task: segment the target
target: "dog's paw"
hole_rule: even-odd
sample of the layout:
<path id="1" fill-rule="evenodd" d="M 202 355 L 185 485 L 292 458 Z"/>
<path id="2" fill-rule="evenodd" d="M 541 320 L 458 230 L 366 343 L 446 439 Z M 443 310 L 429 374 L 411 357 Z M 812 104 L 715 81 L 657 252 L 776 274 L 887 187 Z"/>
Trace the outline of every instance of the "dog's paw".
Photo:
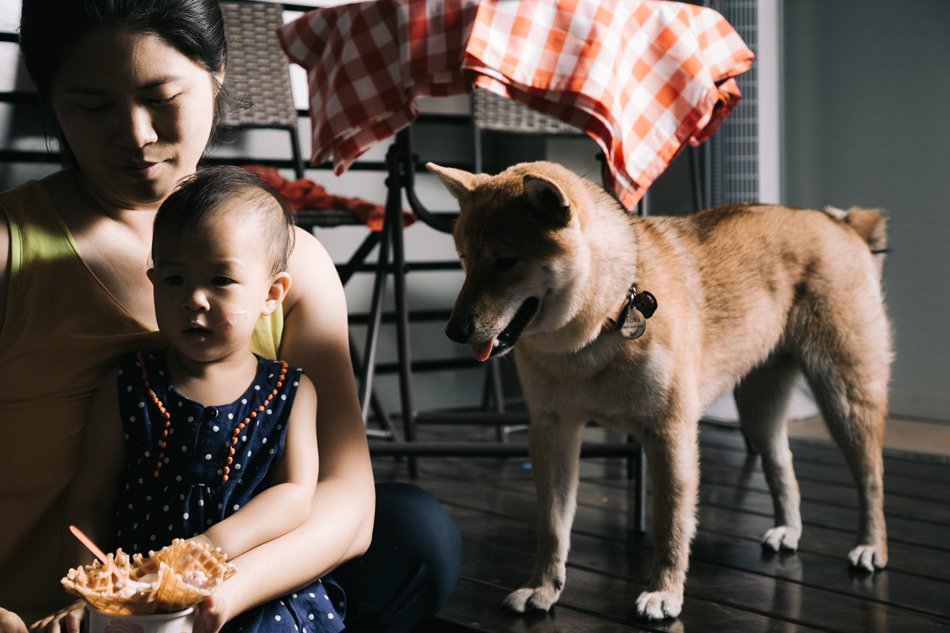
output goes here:
<path id="1" fill-rule="evenodd" d="M 639 618 L 650 620 L 661 620 L 674 618 L 678 617 L 682 609 L 683 599 L 682 594 L 678 594 L 671 592 L 658 591 L 656 592 L 644 592 L 637 598 L 636 605 Z"/>
<path id="2" fill-rule="evenodd" d="M 507 596 L 503 603 L 503 609 L 511 613 L 526 613 L 532 611 L 548 611 L 555 604 L 561 592 L 549 587 L 542 586 L 540 587 L 523 587 L 513 592 Z"/>
<path id="3" fill-rule="evenodd" d="M 802 528 L 795 528 L 787 526 L 778 526 L 768 530 L 764 535 L 762 539 L 762 546 L 772 551 L 777 552 L 781 550 L 793 551 L 797 550 Z"/>
<path id="4" fill-rule="evenodd" d="M 885 567 L 887 563 L 887 558 L 878 546 L 870 545 L 859 545 L 852 549 L 849 554 L 849 560 L 852 568 L 872 572 Z"/>

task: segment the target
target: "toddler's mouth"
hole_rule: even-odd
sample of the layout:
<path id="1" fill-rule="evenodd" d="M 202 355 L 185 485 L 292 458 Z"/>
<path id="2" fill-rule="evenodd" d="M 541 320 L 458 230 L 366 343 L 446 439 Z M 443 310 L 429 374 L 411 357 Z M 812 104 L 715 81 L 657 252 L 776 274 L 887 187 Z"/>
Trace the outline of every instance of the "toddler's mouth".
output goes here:
<path id="1" fill-rule="evenodd" d="M 185 334 L 191 337 L 207 337 L 213 334 L 212 330 L 202 326 L 198 325 L 193 325 L 185 329 Z"/>

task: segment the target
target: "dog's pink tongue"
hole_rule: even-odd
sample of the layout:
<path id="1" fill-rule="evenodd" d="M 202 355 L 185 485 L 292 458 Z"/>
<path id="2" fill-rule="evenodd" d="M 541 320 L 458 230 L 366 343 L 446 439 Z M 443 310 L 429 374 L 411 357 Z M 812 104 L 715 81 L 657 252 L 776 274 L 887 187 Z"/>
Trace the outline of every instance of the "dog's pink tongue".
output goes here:
<path id="1" fill-rule="evenodd" d="M 485 362 L 490 356 L 493 346 L 493 339 L 480 344 L 471 344 L 471 353 L 476 360 L 480 362 Z"/>

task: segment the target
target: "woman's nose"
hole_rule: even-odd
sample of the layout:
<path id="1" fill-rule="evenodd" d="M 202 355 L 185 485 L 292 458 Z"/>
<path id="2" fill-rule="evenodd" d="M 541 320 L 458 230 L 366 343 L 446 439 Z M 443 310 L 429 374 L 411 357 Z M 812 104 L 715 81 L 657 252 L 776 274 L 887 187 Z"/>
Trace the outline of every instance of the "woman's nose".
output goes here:
<path id="1" fill-rule="evenodd" d="M 118 131 L 119 137 L 119 143 L 134 149 L 140 149 L 158 140 L 158 135 L 155 127 L 152 113 L 147 107 L 137 104 L 132 104 L 123 115 L 123 120 Z"/>

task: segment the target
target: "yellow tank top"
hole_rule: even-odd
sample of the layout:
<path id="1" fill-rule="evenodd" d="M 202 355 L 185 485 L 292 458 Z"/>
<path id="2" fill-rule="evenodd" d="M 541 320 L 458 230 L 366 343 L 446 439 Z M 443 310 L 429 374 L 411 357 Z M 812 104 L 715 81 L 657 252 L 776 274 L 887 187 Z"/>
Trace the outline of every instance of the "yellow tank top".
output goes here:
<path id="1" fill-rule="evenodd" d="M 164 346 L 161 337 L 131 316 L 112 296 L 82 260 L 71 237 L 41 182 L 32 182 L 0 195 L 0 207 L 6 216 L 11 234 L 8 295 L 0 340 L 0 607 L 13 610 L 26 617 L 43 616 L 69 600 L 59 582 L 66 570 L 60 567 L 60 542 L 65 528 L 63 514 L 66 491 L 75 470 L 86 410 L 102 376 L 113 367 L 118 356 L 128 351 Z M 260 320 L 252 345 L 255 352 L 276 359 L 282 327 L 282 312 Z"/>

